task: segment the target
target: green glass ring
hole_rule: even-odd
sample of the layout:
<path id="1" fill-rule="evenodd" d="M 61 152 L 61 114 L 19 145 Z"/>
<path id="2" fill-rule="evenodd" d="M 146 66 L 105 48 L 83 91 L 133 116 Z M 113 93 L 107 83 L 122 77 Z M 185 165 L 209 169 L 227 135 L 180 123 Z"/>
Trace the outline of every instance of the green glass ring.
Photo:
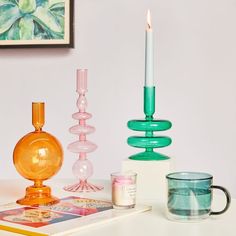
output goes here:
<path id="1" fill-rule="evenodd" d="M 163 136 L 153 137 L 147 137 L 133 136 L 128 138 L 127 143 L 131 146 L 139 148 L 159 148 L 167 146 L 171 144 L 171 138 Z"/>
<path id="2" fill-rule="evenodd" d="M 166 120 L 150 120 L 152 121 L 146 120 L 129 120 L 127 124 L 128 128 L 135 131 L 164 131 L 170 129 L 172 125 L 170 121 Z"/>

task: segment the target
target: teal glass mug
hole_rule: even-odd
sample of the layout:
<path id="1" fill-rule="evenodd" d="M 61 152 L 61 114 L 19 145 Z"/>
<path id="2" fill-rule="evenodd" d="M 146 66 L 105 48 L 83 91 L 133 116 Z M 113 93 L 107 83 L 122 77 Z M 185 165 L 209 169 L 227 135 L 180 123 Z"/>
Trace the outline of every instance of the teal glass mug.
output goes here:
<path id="1" fill-rule="evenodd" d="M 174 172 L 176 173 L 171 173 L 166 176 L 167 179 L 168 189 L 167 218 L 172 220 L 187 221 L 189 220 L 196 221 L 207 218 L 211 215 L 218 215 L 223 213 L 227 211 L 230 205 L 231 199 L 230 194 L 226 188 L 216 185 L 212 185 L 213 181 L 213 176 L 207 173 L 195 172 Z M 226 199 L 226 204 L 223 210 L 215 212 L 211 210 L 212 196 L 212 189 L 218 189 L 224 192 Z"/>

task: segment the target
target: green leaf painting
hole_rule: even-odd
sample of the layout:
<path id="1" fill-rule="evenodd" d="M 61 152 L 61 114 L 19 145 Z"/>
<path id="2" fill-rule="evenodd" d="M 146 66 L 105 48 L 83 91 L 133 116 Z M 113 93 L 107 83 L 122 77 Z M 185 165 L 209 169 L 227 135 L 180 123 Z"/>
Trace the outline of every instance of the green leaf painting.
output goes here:
<path id="1" fill-rule="evenodd" d="M 65 11 L 65 0 L 0 0 L 0 40 L 33 40 L 56 39 L 64 39 Z"/>

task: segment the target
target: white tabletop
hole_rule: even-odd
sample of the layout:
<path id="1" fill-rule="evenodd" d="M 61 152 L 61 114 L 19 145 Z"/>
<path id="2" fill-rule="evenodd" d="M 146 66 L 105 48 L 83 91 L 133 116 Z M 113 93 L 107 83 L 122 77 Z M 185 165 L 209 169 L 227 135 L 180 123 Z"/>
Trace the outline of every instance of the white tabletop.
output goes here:
<path id="1" fill-rule="evenodd" d="M 167 220 L 165 216 L 165 201 L 160 199 L 154 199 L 144 202 L 152 206 L 152 211 L 141 213 L 112 222 L 107 223 L 103 225 L 91 227 L 89 229 L 85 229 L 77 233 L 71 234 L 74 236 L 92 236 L 96 235 L 111 236 L 124 236 L 129 235 L 142 236 L 146 235 L 151 236 L 172 236 L 212 236 L 210 235 L 219 236 L 236 236 L 236 200 L 232 198 L 230 209 L 225 214 L 217 216 L 211 216 L 207 219 L 196 223 L 180 223 Z M 0 194 L 0 204 L 13 202 L 24 195 L 25 187 L 32 183 L 23 179 L 21 180 L 0 180 L 1 191 Z M 97 181 L 105 186 L 105 190 L 95 193 L 72 193 L 66 192 L 61 188 L 72 181 L 70 180 L 52 180 L 45 183 L 52 187 L 53 195 L 60 197 L 73 195 L 75 196 L 88 197 L 105 200 L 110 200 L 110 189 L 108 181 Z M 214 210 L 219 210 L 224 207 L 225 201 L 224 196 L 221 196 L 214 194 L 213 207 Z M 6 232 L 0 230 L 0 236 L 9 236 L 18 235 L 18 234 Z"/>

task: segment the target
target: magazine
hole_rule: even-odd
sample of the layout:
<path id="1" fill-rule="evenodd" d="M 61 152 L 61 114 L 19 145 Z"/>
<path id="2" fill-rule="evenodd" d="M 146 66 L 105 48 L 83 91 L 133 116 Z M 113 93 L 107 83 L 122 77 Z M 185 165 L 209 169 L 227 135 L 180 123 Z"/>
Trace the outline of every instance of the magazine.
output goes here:
<path id="1" fill-rule="evenodd" d="M 30 207 L 26 206 L 21 206 L 14 203 L 0 206 L 0 229 L 17 233 L 24 235 L 35 236 L 56 236 L 67 235 L 78 231 L 90 226 L 103 223 L 140 212 L 147 211 L 151 209 L 149 206 L 137 206 L 134 208 L 126 210 L 119 210 L 113 209 L 111 202 L 107 201 L 70 196 L 70 197 L 61 198 L 59 203 L 54 205 L 43 205 Z"/>

